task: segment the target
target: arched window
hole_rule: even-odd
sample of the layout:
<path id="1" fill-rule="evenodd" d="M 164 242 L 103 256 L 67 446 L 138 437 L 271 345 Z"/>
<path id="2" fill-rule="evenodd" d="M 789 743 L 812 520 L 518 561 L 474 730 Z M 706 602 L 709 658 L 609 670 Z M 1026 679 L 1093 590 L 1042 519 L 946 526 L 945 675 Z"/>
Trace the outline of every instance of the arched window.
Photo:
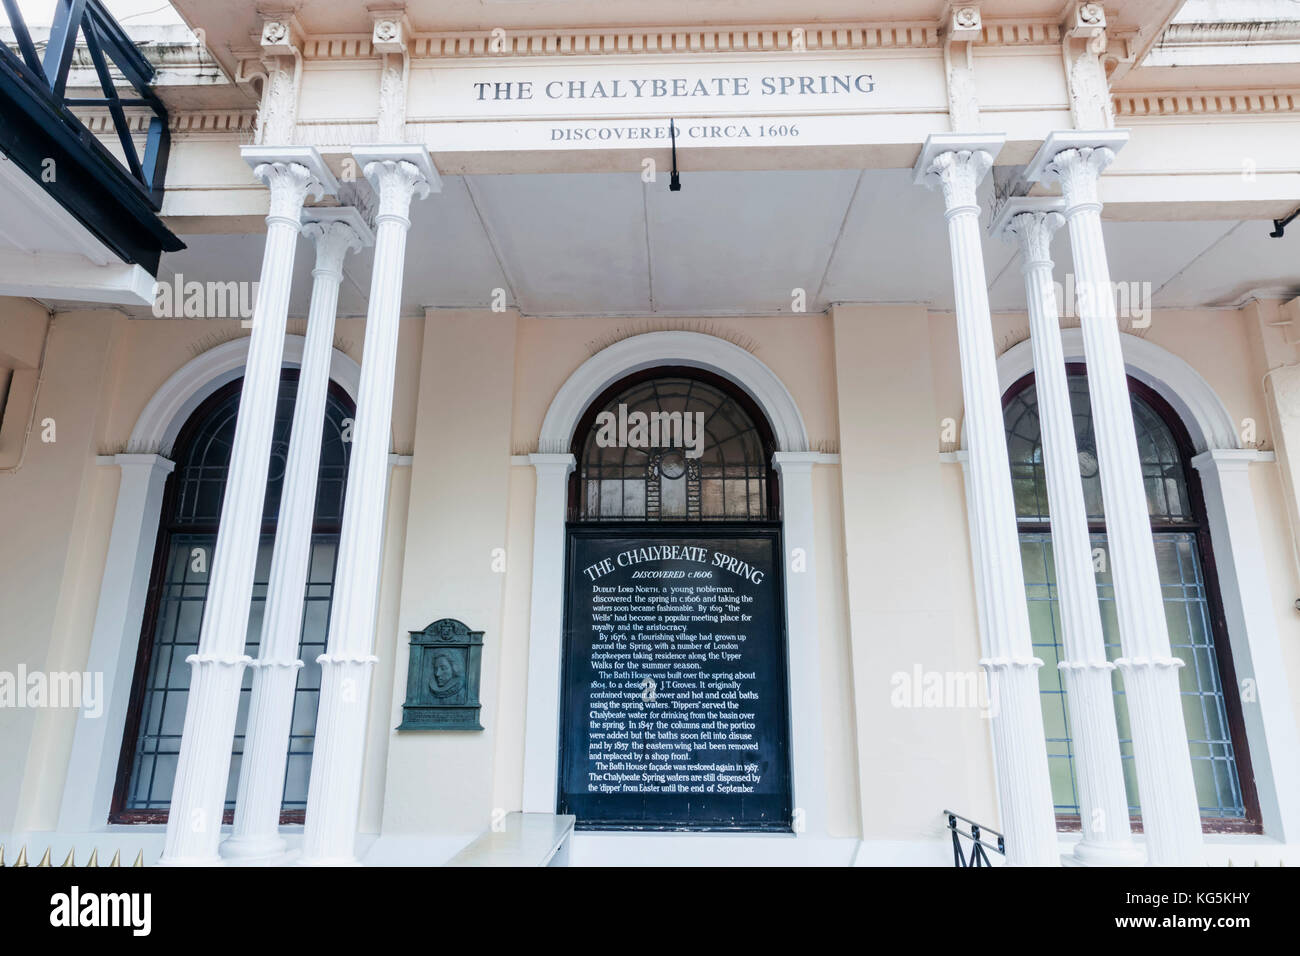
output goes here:
<path id="1" fill-rule="evenodd" d="M 1179 671 L 1184 715 L 1199 805 L 1206 829 L 1255 829 L 1259 819 L 1201 492 L 1197 476 L 1190 464 L 1192 448 L 1184 426 L 1164 400 L 1142 383 L 1129 379 L 1129 388 L 1172 650 L 1185 664 Z M 1004 395 L 1004 417 L 1035 653 L 1045 662 L 1039 679 L 1057 820 L 1067 827 L 1077 826 L 1079 801 L 1065 691 L 1057 665 L 1063 653 L 1035 386 L 1030 374 Z M 1120 656 L 1120 643 L 1086 375 L 1082 366 L 1070 365 L 1068 379 L 1107 653 L 1112 660 Z M 1130 811 L 1138 813 L 1139 805 L 1128 716 L 1121 675 L 1113 675 L 1119 733 Z"/>
<path id="2" fill-rule="evenodd" d="M 557 813 L 574 815 L 578 829 L 792 831 L 794 815 L 790 774 L 791 724 L 782 551 L 770 425 L 747 393 L 732 382 L 695 368 L 658 367 L 619 380 L 594 399 L 577 425 L 570 447 L 579 464 L 571 476 L 561 674 Z M 741 777 L 715 773 L 734 769 Z"/>
<path id="3" fill-rule="evenodd" d="M 110 821 L 114 822 L 162 822 L 166 819 L 184 722 L 190 678 L 186 657 L 196 652 L 227 478 L 243 379 L 220 388 L 195 411 L 179 433 L 173 450 L 176 466 L 167 483 Z M 298 673 L 282 807 L 283 822 L 301 822 L 305 808 L 320 681 L 316 657 L 325 650 L 350 446 L 345 439 L 345 425 L 353 414 L 351 401 L 332 384 L 327 400 L 300 651 L 304 665 Z M 247 654 L 257 656 L 298 375 L 292 369 L 283 374 L 280 386 L 248 634 Z M 233 813 L 253 672 L 245 671 L 225 805 L 227 822 Z"/>
<path id="4" fill-rule="evenodd" d="M 574 452 L 579 464 L 571 497 L 571 520 L 587 522 L 764 521 L 776 517 L 776 484 L 768 475 L 774 444 L 765 419 L 751 400 L 718 377 L 704 371 L 687 368 L 662 368 L 621 381 L 597 399 L 577 427 Z"/>

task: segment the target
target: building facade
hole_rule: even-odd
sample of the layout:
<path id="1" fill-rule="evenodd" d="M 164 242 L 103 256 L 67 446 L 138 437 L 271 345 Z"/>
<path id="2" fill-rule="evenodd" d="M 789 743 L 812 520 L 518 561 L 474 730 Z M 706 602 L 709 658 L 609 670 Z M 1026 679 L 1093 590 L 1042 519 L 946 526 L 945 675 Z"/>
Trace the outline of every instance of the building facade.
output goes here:
<path id="1" fill-rule="evenodd" d="M 469 3 L 222 5 L 174 0 L 180 24 L 128 26 L 155 100 L 72 95 L 99 82 L 94 23 L 68 48 L 66 108 L 125 168 L 170 136 L 138 220 L 118 238 L 11 144 L 0 269 L 0 528 L 0 843 L 82 852 L 143 849 L 148 864 L 440 864 L 517 819 L 559 828 L 570 863 L 952 864 L 954 814 L 1003 835 L 1006 862 L 1024 865 L 1272 865 L 1300 863 L 1300 412 L 1300 222 L 1300 12 L 1292 2 L 1053 2 L 747 4 Z M 37 60 L 60 39 L 58 25 L 32 42 Z"/>

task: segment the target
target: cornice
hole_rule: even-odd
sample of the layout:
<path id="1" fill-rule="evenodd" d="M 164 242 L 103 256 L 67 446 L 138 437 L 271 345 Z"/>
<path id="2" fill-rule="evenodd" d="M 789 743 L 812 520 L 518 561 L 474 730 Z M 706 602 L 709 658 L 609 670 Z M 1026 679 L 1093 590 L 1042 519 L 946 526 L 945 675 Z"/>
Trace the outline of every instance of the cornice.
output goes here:
<path id="1" fill-rule="evenodd" d="M 516 31 L 413 34 L 410 49 L 411 57 L 437 59 L 702 53 L 833 52 L 896 49 L 939 49 L 942 40 L 939 22 L 911 22 L 824 24 L 765 24 L 700 30 L 698 26 L 678 28 L 587 29 Z M 1056 45 L 1061 41 L 1060 24 L 1042 21 L 986 20 L 980 42 L 1003 46 Z M 368 35 L 308 36 L 302 45 L 305 59 L 352 59 L 377 57 Z"/>
<path id="2" fill-rule="evenodd" d="M 1124 92 L 1113 97 L 1116 117 L 1134 118 L 1151 117 L 1221 115 L 1257 115 L 1300 113 L 1300 90 L 1263 92 L 1259 91 Z"/>
<path id="3" fill-rule="evenodd" d="M 256 123 L 256 110 L 217 110 L 171 111 L 169 115 L 171 133 L 178 134 L 244 135 L 253 133 Z M 113 137 L 115 129 L 111 115 L 106 108 L 80 108 L 73 111 L 74 116 L 95 135 L 103 137 Z M 140 112 L 126 115 L 128 125 L 133 134 L 143 135 L 147 133 L 152 114 Z"/>

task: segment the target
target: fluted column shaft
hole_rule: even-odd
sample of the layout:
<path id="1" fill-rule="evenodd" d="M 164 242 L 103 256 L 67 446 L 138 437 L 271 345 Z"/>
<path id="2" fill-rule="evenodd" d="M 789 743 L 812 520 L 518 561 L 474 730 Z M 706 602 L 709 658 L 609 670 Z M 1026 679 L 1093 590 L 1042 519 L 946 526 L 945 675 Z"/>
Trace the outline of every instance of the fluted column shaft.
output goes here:
<path id="1" fill-rule="evenodd" d="M 417 165 L 401 159 L 366 162 L 363 172 L 378 193 L 375 251 L 348 480 L 326 654 L 321 655 L 322 682 L 306 815 L 302 863 L 315 865 L 353 863 L 371 675 L 376 658 L 372 654 L 382 551 L 392 409 L 403 271 L 411 199 L 429 194 L 430 181 Z"/>
<path id="2" fill-rule="evenodd" d="M 1045 168 L 1061 182 L 1071 241 L 1106 527 L 1123 656 L 1116 661 L 1123 678 L 1130 719 L 1148 860 L 1153 865 L 1203 865 L 1200 818 L 1180 697 L 1178 669 L 1183 664 L 1171 651 L 1122 349 L 1100 217 L 1099 175 L 1115 156 L 1111 148 L 1069 148 L 1056 153 Z"/>
<path id="3" fill-rule="evenodd" d="M 192 669 L 186 713 L 171 801 L 162 864 L 208 864 L 220 862 L 217 854 L 243 670 L 249 660 L 244 651 L 277 402 L 290 286 L 301 209 L 309 192 L 318 196 L 327 188 L 307 166 L 296 162 L 271 162 L 258 165 L 253 172 L 271 189 L 266 240 L 238 415 L 197 653 L 186 658 Z"/>
<path id="4" fill-rule="evenodd" d="M 315 242 L 316 254 L 312 293 L 276 531 L 258 659 L 253 663 L 254 673 L 232 836 L 221 848 L 224 856 L 246 858 L 273 856 L 285 850 L 278 828 L 298 670 L 303 666 L 298 656 L 311 545 L 322 435 L 329 382 L 337 303 L 344 259 L 349 249 L 359 249 L 370 237 L 356 210 L 346 208 L 309 211 L 301 232 Z"/>
<path id="5" fill-rule="evenodd" d="M 1047 491 L 1056 586 L 1065 658 L 1058 664 L 1066 688 L 1083 835 L 1074 852 L 1075 862 L 1094 865 L 1134 865 L 1142 860 L 1132 840 L 1112 689 L 1113 664 L 1107 659 L 1095 577 L 1071 403 L 1053 283 L 1052 237 L 1065 220 L 1058 211 L 1042 209 L 1013 212 L 1043 201 L 1013 199 L 1003 237 L 1015 241 L 1021 253 L 1033 354 L 1037 407 Z"/>
<path id="6" fill-rule="evenodd" d="M 1037 675 L 1042 662 L 1033 655 L 996 364 L 982 252 L 976 188 L 993 163 L 985 150 L 956 148 L 936 154 L 925 170 L 925 182 L 943 188 L 951 254 L 964 404 L 973 551 L 983 571 L 977 578 L 983 592 L 980 605 L 987 645 L 983 661 L 996 702 L 992 719 L 995 766 L 1009 861 L 1012 865 L 1057 865 L 1059 860 Z"/>

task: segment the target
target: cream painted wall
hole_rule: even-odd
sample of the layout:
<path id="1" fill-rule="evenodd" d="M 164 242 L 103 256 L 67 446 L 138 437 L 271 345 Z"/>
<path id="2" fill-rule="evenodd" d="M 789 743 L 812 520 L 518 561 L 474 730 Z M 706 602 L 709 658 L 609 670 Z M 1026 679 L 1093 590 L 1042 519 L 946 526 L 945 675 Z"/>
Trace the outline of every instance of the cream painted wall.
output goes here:
<path id="1" fill-rule="evenodd" d="M 50 331 L 32 431 L 19 470 L 0 475 L 0 520 L 6 546 L 0 549 L 0 669 L 14 674 L 20 665 L 30 671 L 80 670 L 79 646 L 86 642 L 94 603 L 84 582 L 87 564 L 102 563 L 107 540 L 103 494 L 96 495 L 94 456 L 104 425 L 103 392 L 112 375 L 111 360 L 117 344 L 115 314 L 81 311 L 58 314 Z M 51 794 L 50 776 L 62 775 L 76 710 L 0 708 L 0 764 L 12 770 L 0 775 L 0 831 L 54 824 L 58 799 L 50 806 L 42 800 Z M 3 299 L 0 305 L 8 317 L 46 311 L 28 300 Z M 42 440 L 45 421 L 53 420 L 54 442 Z"/>
<path id="2" fill-rule="evenodd" d="M 917 667 L 924 673 L 976 673 L 980 654 L 959 468 L 939 462 L 940 410 L 935 382 L 943 380 L 941 367 L 932 366 L 931 328 L 923 306 L 838 306 L 833 311 L 836 380 L 840 413 L 845 551 L 862 825 L 866 840 L 922 840 L 939 838 L 945 824 L 940 812 L 947 808 L 981 821 L 997 819 L 987 720 L 974 708 L 896 706 L 894 674 L 912 681 Z"/>
<path id="3" fill-rule="evenodd" d="M 55 418 L 57 441 L 46 445 L 35 434 L 21 470 L 15 475 L 0 474 L 0 522 L 7 542 L 41 542 L 41 546 L 0 548 L 0 670 L 28 669 L 79 671 L 85 666 L 116 501 L 118 468 L 96 464 L 95 456 L 123 451 L 143 407 L 158 388 L 190 359 L 228 340 L 248 334 L 237 320 L 129 320 L 115 310 L 58 312 L 49 346 L 36 419 Z M 0 832 L 49 829 L 56 825 L 76 719 L 76 711 L 0 709 L 0 765 L 23 768 L 21 773 L 0 775 Z M 413 442 L 422 322 L 402 321 L 393 420 L 394 448 L 409 452 Z M 380 610 L 380 623 L 395 620 L 406 503 L 403 469 L 398 469 L 391 494 Z M 364 320 L 339 320 L 336 345 L 360 361 Z M 368 775 L 362 817 L 377 829 L 383 766 Z M 390 690 L 379 680 L 380 695 L 372 697 L 372 725 L 380 711 L 386 723 Z M 22 315 L 37 308 L 31 301 L 6 299 L 0 307 Z M 302 332 L 302 322 L 290 322 L 290 332 Z"/>
<path id="4" fill-rule="evenodd" d="M 419 630 L 441 617 L 455 618 L 485 633 L 480 691 L 483 732 L 389 731 L 382 832 L 476 832 L 489 826 L 493 807 L 493 742 L 498 726 L 498 684 L 505 643 L 501 631 L 504 573 L 493 568 L 494 550 L 518 547 L 506 536 L 510 480 L 509 440 L 515 375 L 515 315 L 486 312 L 428 312 L 425 317 L 423 372 L 419 392 L 401 601 L 395 650 L 381 664 L 393 674 L 389 727 L 398 727 L 405 696 L 409 631 Z"/>
<path id="5" fill-rule="evenodd" d="M 742 341 L 783 380 L 803 413 L 814 447 L 841 453 L 840 464 L 814 468 L 825 744 L 831 834 L 881 840 L 939 838 L 945 806 L 990 823 L 997 818 L 987 723 L 975 709 L 894 707 L 895 673 L 976 671 L 979 651 L 961 468 L 940 460 L 942 419 L 962 417 L 954 318 L 916 306 L 839 306 L 832 314 L 671 322 Z M 494 809 L 516 809 L 521 802 L 534 488 L 533 471 L 510 458 L 534 450 L 542 418 L 561 384 L 594 351 L 620 337 L 665 327 L 661 320 L 542 319 L 495 313 L 434 310 L 401 324 L 393 448 L 414 455 L 413 466 L 393 469 L 361 817 L 363 833 L 469 832 L 487 827 Z M 234 320 L 137 321 L 109 311 L 58 314 L 37 413 L 58 420 L 58 442 L 32 444 L 19 474 L 0 477 L 0 519 L 8 541 L 40 543 L 0 551 L 0 669 L 84 667 L 116 497 L 117 469 L 95 464 L 94 455 L 121 450 L 147 400 L 166 379 L 195 355 L 243 332 Z M 445 615 L 485 630 L 482 734 L 396 733 L 405 686 L 406 633 Z M 1187 360 L 1208 379 L 1234 418 L 1270 422 L 1262 389 L 1263 361 L 1250 338 L 1255 316 L 1233 311 L 1157 312 L 1146 337 Z M 0 777 L 0 831 L 54 827 L 76 714 L 0 709 L 0 759 L 22 773 Z M 1300 590 L 1277 466 L 1251 466 L 1261 532 L 1290 684 L 1300 689 L 1300 619 L 1290 605 Z M 997 315 L 994 337 L 1003 350 L 1025 336 L 1023 315 Z M 365 323 L 346 319 L 339 324 L 339 346 L 358 359 Z M 493 548 L 505 548 L 505 573 L 493 570 Z M 9 301 L 7 309 L 32 311 L 31 303 Z"/>

